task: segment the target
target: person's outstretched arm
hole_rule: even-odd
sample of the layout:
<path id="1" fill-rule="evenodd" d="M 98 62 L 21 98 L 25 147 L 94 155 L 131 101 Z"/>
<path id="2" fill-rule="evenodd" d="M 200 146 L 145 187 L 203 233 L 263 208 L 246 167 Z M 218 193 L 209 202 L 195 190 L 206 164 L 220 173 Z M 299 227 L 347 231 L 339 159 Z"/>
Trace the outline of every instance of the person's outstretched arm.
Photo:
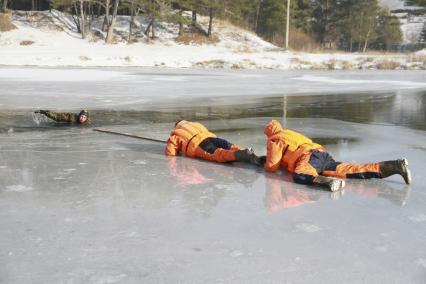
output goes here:
<path id="1" fill-rule="evenodd" d="M 53 112 L 54 111 L 44 110 L 40 110 L 35 112 L 35 113 L 39 113 L 44 115 L 49 118 L 57 122 L 67 122 L 69 123 L 76 122 L 75 119 L 75 114 L 71 113 Z"/>
<path id="2" fill-rule="evenodd" d="M 279 140 L 275 141 L 269 140 L 267 144 L 267 150 L 266 161 L 264 165 L 265 170 L 271 172 L 277 171 L 280 165 L 284 148 L 284 144 L 283 142 Z"/>
<path id="3" fill-rule="evenodd" d="M 180 143 L 179 139 L 177 135 L 171 135 L 168 140 L 167 143 L 165 151 L 165 154 L 168 156 L 177 156 L 179 153 L 179 149 Z"/>

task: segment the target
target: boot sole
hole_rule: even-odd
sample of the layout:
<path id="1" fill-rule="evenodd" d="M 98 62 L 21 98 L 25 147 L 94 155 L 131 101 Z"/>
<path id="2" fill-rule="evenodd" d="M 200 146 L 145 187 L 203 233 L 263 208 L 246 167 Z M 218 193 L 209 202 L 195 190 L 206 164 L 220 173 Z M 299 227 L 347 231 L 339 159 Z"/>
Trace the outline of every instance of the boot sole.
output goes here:
<path id="1" fill-rule="evenodd" d="M 334 192 L 335 192 L 341 189 L 345 186 L 345 181 L 343 180 L 336 180 L 339 182 L 333 182 L 330 188 L 331 191 Z"/>
<path id="2" fill-rule="evenodd" d="M 412 180 L 411 173 L 409 169 L 408 168 L 408 160 L 404 158 L 404 159 L 401 160 L 401 163 L 403 167 L 404 171 L 404 175 L 403 177 L 406 184 L 411 184 Z"/>

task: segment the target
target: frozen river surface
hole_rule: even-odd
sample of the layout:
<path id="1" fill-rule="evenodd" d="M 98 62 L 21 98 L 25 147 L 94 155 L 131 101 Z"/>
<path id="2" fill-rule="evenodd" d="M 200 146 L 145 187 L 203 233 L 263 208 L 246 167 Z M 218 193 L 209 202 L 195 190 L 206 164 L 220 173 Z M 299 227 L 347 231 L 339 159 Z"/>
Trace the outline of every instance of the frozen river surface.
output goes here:
<path id="1" fill-rule="evenodd" d="M 214 71 L 150 69 L 65 69 L 0 68 L 0 283 L 322 283 L 426 283 L 426 72 L 330 72 Z M 413 174 L 413 184 L 407 187 L 399 177 L 370 181 L 349 180 L 344 191 L 332 194 L 317 188 L 293 184 L 288 173 L 265 174 L 262 169 L 240 164 L 222 165 L 182 157 L 166 158 L 163 144 L 94 132 L 91 128 L 100 127 L 166 140 L 174 121 L 180 118 L 201 121 L 221 136 L 243 147 L 252 146 L 260 155 L 265 153 L 264 125 L 272 118 L 282 121 L 286 126 L 304 133 L 326 146 L 337 160 L 361 162 L 379 161 L 407 157 Z M 88 127 L 57 126 L 30 113 L 35 109 L 77 110 L 88 107 L 92 115 L 92 125 Z"/>

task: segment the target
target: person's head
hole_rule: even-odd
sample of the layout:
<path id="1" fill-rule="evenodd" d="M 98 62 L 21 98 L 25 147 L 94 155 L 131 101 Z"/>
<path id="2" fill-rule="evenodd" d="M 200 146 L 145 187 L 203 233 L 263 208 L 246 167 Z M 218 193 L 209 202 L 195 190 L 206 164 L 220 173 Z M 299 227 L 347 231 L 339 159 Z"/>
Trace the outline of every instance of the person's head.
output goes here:
<path id="1" fill-rule="evenodd" d="M 89 114 L 87 110 L 83 110 L 79 113 L 78 117 L 79 123 L 85 123 L 87 122 L 89 118 Z"/>

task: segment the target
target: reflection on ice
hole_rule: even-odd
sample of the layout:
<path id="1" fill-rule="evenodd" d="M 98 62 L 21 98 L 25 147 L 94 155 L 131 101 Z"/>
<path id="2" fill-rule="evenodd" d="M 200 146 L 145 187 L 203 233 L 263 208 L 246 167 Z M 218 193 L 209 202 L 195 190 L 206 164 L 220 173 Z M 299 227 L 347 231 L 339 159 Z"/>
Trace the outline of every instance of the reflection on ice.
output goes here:
<path id="1" fill-rule="evenodd" d="M 404 206 L 407 202 L 411 187 L 406 185 L 401 185 L 398 187 L 384 181 L 375 182 L 373 181 L 353 181 L 347 182 L 347 186 L 341 191 L 325 193 L 323 190 L 313 187 L 309 188 L 302 187 L 294 183 L 290 180 L 285 181 L 276 174 L 267 174 L 265 196 L 264 201 L 267 211 L 271 212 L 275 212 L 281 209 L 287 209 L 316 203 L 326 196 L 332 200 L 337 201 L 351 193 L 372 198 L 383 198 L 398 206 Z M 286 179 L 291 179 L 288 175 Z"/>

